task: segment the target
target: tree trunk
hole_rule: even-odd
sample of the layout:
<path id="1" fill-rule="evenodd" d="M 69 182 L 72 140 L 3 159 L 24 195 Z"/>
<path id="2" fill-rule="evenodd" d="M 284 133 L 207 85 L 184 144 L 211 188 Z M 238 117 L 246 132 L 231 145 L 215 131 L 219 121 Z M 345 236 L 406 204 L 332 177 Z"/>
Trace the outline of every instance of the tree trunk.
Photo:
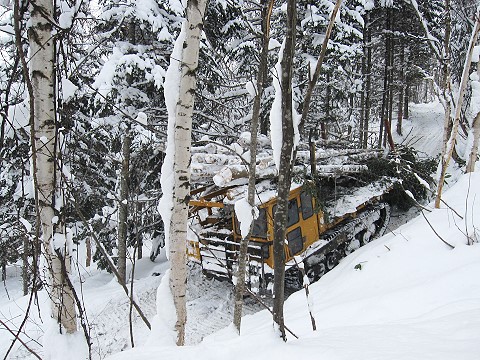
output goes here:
<path id="1" fill-rule="evenodd" d="M 466 173 L 474 172 L 475 170 L 475 166 L 478 156 L 478 152 L 480 136 L 480 113 L 478 113 L 473 121 L 472 125 L 473 131 L 472 129 L 473 135 L 473 142 L 468 161 L 466 168 Z"/>
<path id="2" fill-rule="evenodd" d="M 475 170 L 475 166 L 478 156 L 478 152 L 480 136 L 480 113 L 478 113 L 473 121 L 472 128 L 473 126 L 473 142 L 471 150 L 469 155 L 469 159 L 466 168 L 466 173 L 474 172 Z"/>
<path id="3" fill-rule="evenodd" d="M 387 6 L 386 23 L 385 46 L 384 69 L 383 89 L 382 102 L 381 115 L 379 131 L 379 136 L 378 149 L 385 145 L 386 138 L 384 136 L 386 132 L 385 124 L 387 123 L 388 115 L 390 93 L 389 78 L 390 57 L 391 35 L 390 33 L 391 29 L 391 8 Z"/>
<path id="4" fill-rule="evenodd" d="M 363 39 L 362 50 L 363 50 L 361 67 L 362 73 L 362 82 L 363 80 L 362 89 L 360 102 L 361 104 L 361 108 L 359 130 L 359 144 L 361 149 L 364 145 L 364 137 L 368 136 L 364 132 L 366 120 L 366 111 L 367 113 L 366 104 L 366 95 L 367 91 L 366 87 L 367 69 L 367 49 L 369 45 L 368 42 L 368 37 L 369 15 L 369 11 L 366 11 L 364 17 L 363 35 Z"/>
<path id="5" fill-rule="evenodd" d="M 461 113 L 465 90 L 468 82 L 471 62 L 474 48 L 477 41 L 480 29 L 480 8 L 476 14 L 476 21 L 474 29 L 472 33 L 464 65 L 457 101 L 456 102 L 455 115 L 453 119 L 453 126 L 451 132 L 447 130 L 447 121 L 446 124 L 444 138 L 444 143 L 441 160 L 441 170 L 439 179 L 437 195 L 435 201 L 435 207 L 439 209 L 441 200 L 442 193 L 446 172 L 453 153 L 455 149 L 456 139 Z M 447 24 L 451 23 L 447 18 Z"/>
<path id="6" fill-rule="evenodd" d="M 76 331 L 76 320 L 75 307 L 72 293 L 62 274 L 62 265 L 61 261 L 54 251 L 54 246 L 60 248 L 66 261 L 66 268 L 69 269 L 69 261 L 68 248 L 62 223 L 55 224 L 54 219 L 58 219 L 58 213 L 56 209 L 64 205 L 56 202 L 55 195 L 56 187 L 59 181 L 56 175 L 61 173 L 57 155 L 58 150 L 57 145 L 55 100 L 56 96 L 54 86 L 56 82 L 54 70 L 55 56 L 55 47 L 51 21 L 54 17 L 53 1 L 45 0 L 37 0 L 34 6 L 30 6 L 31 24 L 28 34 L 31 58 L 29 63 L 34 95 L 34 107 L 35 121 L 34 126 L 35 140 L 32 144 L 34 163 L 34 173 L 36 189 L 38 196 L 36 200 L 40 215 L 44 253 L 49 276 L 48 286 L 52 303 L 52 315 L 67 333 L 72 333 Z M 63 244 L 58 245 L 57 239 Z"/>
<path id="7" fill-rule="evenodd" d="M 403 110 L 403 118 L 408 119 L 409 117 L 409 104 L 410 98 L 409 100 L 409 95 L 410 89 L 409 91 L 409 86 L 406 82 L 404 91 Z"/>
<path id="8" fill-rule="evenodd" d="M 284 303 L 285 263 L 285 244 L 288 206 L 288 196 L 290 191 L 292 155 L 294 135 L 293 122 L 292 83 L 293 62 L 295 46 L 296 24 L 296 0 L 288 0 L 287 5 L 287 26 L 285 46 L 281 62 L 281 83 L 282 143 L 279 168 L 277 207 L 274 217 L 274 241 L 273 245 L 274 261 L 274 286 L 273 319 L 277 326 L 283 340 L 286 341 L 283 307 Z"/>
<path id="9" fill-rule="evenodd" d="M 127 245 L 128 213 L 129 185 L 129 167 L 131 147 L 130 125 L 127 125 L 126 132 L 122 146 L 122 166 L 120 178 L 120 185 L 118 221 L 118 260 L 117 264 L 118 272 L 124 284 L 127 280 L 126 271 Z"/>
<path id="10" fill-rule="evenodd" d="M 398 97 L 398 106 L 397 123 L 396 130 L 398 135 L 402 136 L 403 111 L 403 105 L 405 89 L 405 77 L 404 64 L 405 50 L 403 45 L 401 45 L 400 60 L 400 85 Z"/>
<path id="11" fill-rule="evenodd" d="M 29 250 L 30 248 L 29 239 L 26 233 L 22 235 L 23 239 L 23 244 L 22 265 L 22 275 L 23 291 L 23 295 L 27 295 L 29 291 L 29 283 L 30 279 L 29 270 L 30 266 L 29 261 Z"/>
<path id="12" fill-rule="evenodd" d="M 257 76 L 256 93 L 254 100 L 250 130 L 251 134 L 250 149 L 249 179 L 248 186 L 248 202 L 253 211 L 255 204 L 256 163 L 257 147 L 257 136 L 261 106 L 261 102 L 264 86 L 264 81 L 266 77 L 268 69 L 268 48 L 269 40 L 270 18 L 274 2 L 273 0 L 263 0 L 262 7 L 262 30 L 263 32 L 260 59 Z M 233 321 L 238 333 L 240 334 L 241 323 L 243 304 L 243 297 L 245 289 L 246 264 L 249 238 L 253 228 L 253 222 L 252 220 L 249 233 L 246 238 L 242 238 L 238 259 L 237 281 L 235 291 L 234 317 Z"/>
<path id="13" fill-rule="evenodd" d="M 194 98 L 196 86 L 196 72 L 198 65 L 199 49 L 203 26 L 203 21 L 207 0 L 188 0 L 186 10 L 186 22 L 184 23 L 185 35 L 181 59 L 181 75 L 179 87 L 179 95 L 176 110 L 174 133 L 174 183 L 173 208 L 170 226 L 170 260 L 171 264 L 170 287 L 175 305 L 176 317 L 177 345 L 182 346 L 185 340 L 185 327 L 187 318 L 186 305 L 186 282 L 187 278 L 186 263 L 186 251 L 188 208 L 190 193 L 190 157 L 192 120 L 194 105 Z"/>
<path id="14" fill-rule="evenodd" d="M 389 146 L 391 151 L 394 151 L 395 148 L 392 135 L 392 130 L 393 108 L 393 97 L 394 89 L 393 78 L 394 56 L 394 42 L 393 35 L 390 35 L 389 63 L 388 88 L 389 88 L 388 95 L 389 99 L 388 100 L 388 121 L 385 125 L 385 135 L 384 142 L 388 139 Z"/>
<path id="15" fill-rule="evenodd" d="M 92 254 L 91 243 L 91 239 L 88 235 L 85 241 L 86 243 L 86 255 L 85 266 L 88 267 L 91 265 Z"/>
<path id="16" fill-rule="evenodd" d="M 136 205 L 135 226 L 135 244 L 137 251 L 137 260 L 139 260 L 143 258 L 143 239 L 142 235 L 139 231 L 138 225 L 141 220 L 142 216 L 143 207 L 141 202 L 138 201 L 138 196 L 137 198 Z"/>
<path id="17" fill-rule="evenodd" d="M 366 49 L 367 53 L 366 62 L 366 74 L 365 97 L 365 113 L 363 133 L 364 133 L 363 142 L 363 148 L 367 148 L 368 144 L 369 121 L 370 117 L 371 97 L 371 91 L 372 53 L 372 44 L 370 22 L 370 12 L 366 13 L 365 23 L 367 36 L 367 40 Z"/>

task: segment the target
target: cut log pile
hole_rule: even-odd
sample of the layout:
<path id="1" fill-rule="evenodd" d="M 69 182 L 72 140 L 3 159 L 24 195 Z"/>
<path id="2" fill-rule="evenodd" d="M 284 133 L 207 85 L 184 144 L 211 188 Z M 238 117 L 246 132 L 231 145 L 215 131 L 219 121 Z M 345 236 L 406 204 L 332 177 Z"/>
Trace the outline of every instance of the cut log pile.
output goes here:
<path id="1" fill-rule="evenodd" d="M 248 163 L 250 159 L 249 146 L 250 133 L 243 133 L 240 137 L 238 142 L 228 145 L 205 141 L 198 146 L 192 148 L 191 178 L 193 183 L 201 185 L 212 184 L 222 188 L 246 184 L 248 180 Z M 319 177 L 335 177 L 357 173 L 368 170 L 365 164 L 366 160 L 379 156 L 379 151 L 347 148 L 342 148 L 335 143 L 327 144 L 322 140 L 316 148 L 315 152 L 317 173 Z M 265 136 L 260 135 L 257 148 L 257 161 L 256 174 L 257 180 L 272 179 L 279 175 L 275 165 L 270 140 Z M 310 176 L 310 151 L 305 150 L 306 144 L 299 146 L 294 171 Z"/>

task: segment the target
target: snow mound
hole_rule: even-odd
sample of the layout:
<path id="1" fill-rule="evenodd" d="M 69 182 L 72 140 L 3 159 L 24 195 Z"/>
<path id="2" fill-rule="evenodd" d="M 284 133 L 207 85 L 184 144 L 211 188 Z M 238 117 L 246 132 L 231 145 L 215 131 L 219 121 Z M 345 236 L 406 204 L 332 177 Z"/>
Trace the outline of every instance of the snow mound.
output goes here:
<path id="1" fill-rule="evenodd" d="M 309 288 L 315 304 L 314 314 L 318 331 L 312 331 L 304 292 L 298 292 L 292 295 L 285 304 L 285 323 L 299 338 L 291 336 L 285 344 L 275 335 L 270 314 L 265 311 L 244 318 L 241 337 L 237 335 L 231 326 L 206 338 L 198 346 L 176 347 L 155 347 L 141 348 L 115 355 L 110 359 L 144 359 L 158 357 L 181 359 L 212 359 L 313 358 L 320 358 L 325 360 L 376 359 L 388 360 L 443 359 L 478 359 L 480 352 L 480 277 L 474 274 L 480 274 L 480 243 L 467 244 L 480 239 L 480 202 L 475 200 L 480 194 L 480 173 L 465 175 L 443 197 L 450 208 L 437 209 L 420 216 L 389 234 L 367 245 L 344 259 L 338 266 Z M 442 238 L 454 246 L 453 250 L 441 241 L 430 227 L 429 223 Z M 451 209 L 462 215 L 462 219 Z"/>

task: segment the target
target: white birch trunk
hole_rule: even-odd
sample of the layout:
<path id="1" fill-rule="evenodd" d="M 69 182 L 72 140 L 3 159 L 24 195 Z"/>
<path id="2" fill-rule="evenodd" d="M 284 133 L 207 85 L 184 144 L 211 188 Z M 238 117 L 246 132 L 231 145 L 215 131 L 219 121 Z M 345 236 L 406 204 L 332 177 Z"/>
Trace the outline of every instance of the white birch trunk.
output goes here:
<path id="1" fill-rule="evenodd" d="M 171 269 L 170 282 L 170 287 L 173 297 L 177 317 L 175 327 L 177 334 L 177 345 L 184 345 L 185 335 L 185 327 L 187 318 L 186 307 L 186 281 L 187 277 L 186 264 L 186 251 L 188 208 L 190 193 L 190 158 L 192 119 L 194 104 L 194 97 L 196 85 L 196 70 L 198 66 L 199 47 L 203 26 L 203 21 L 207 0 L 188 0 L 186 9 L 185 40 L 183 45 L 181 61 L 181 77 L 179 87 L 179 95 L 176 110 L 174 133 L 174 159 L 173 168 L 174 183 L 173 206 L 169 232 Z"/>
<path id="2" fill-rule="evenodd" d="M 54 64 L 55 58 L 54 41 L 52 37 L 52 27 L 50 22 L 54 17 L 53 1 L 47 0 L 39 0 L 35 2 L 35 7 L 30 6 L 31 14 L 31 27 L 29 31 L 29 41 L 31 57 L 29 62 L 34 96 L 34 112 L 35 116 L 34 131 L 35 142 L 33 145 L 34 169 L 36 181 L 37 201 L 40 217 L 44 252 L 48 273 L 48 286 L 52 303 L 52 315 L 67 333 L 72 333 L 76 331 L 76 317 L 74 299 L 70 288 L 66 283 L 62 269 L 61 261 L 55 252 L 55 246 L 62 252 L 66 260 L 65 268 L 69 271 L 69 256 L 62 224 L 54 224 L 52 220 L 55 216 L 55 208 L 63 204 L 55 204 L 55 193 L 58 180 L 55 175 L 61 173 L 57 163 L 55 100 L 56 96 L 54 87 L 55 81 Z M 58 244 L 54 244 L 54 239 L 61 240 Z"/>
<path id="3" fill-rule="evenodd" d="M 475 171 L 475 166 L 477 159 L 478 155 L 478 151 L 480 139 L 480 112 L 478 112 L 473 120 L 472 125 L 472 129 L 473 141 L 469 156 L 468 161 L 466 168 L 466 173 L 473 172 Z M 477 81 L 480 85 L 480 60 L 477 64 Z"/>
<path id="4" fill-rule="evenodd" d="M 444 143 L 444 147 L 442 152 L 441 165 L 441 170 L 438 183 L 438 188 L 435 203 L 435 207 L 439 209 L 446 172 L 454 150 L 456 142 L 456 136 L 457 136 L 465 90 L 468 82 L 471 63 L 474 47 L 477 41 L 480 29 L 480 11 L 477 11 L 476 18 L 476 23 L 470 39 L 469 46 L 464 65 L 463 70 L 458 97 L 456 102 L 455 115 L 453 122 L 453 126 L 447 143 Z M 448 126 L 446 122 L 445 127 L 445 131 L 447 130 Z M 444 134 L 444 140 L 448 135 Z"/>
<path id="5" fill-rule="evenodd" d="M 475 165 L 477 160 L 480 136 L 480 113 L 478 113 L 473 121 L 473 142 L 469 157 L 468 163 L 466 169 L 466 173 L 474 172 L 475 170 Z"/>

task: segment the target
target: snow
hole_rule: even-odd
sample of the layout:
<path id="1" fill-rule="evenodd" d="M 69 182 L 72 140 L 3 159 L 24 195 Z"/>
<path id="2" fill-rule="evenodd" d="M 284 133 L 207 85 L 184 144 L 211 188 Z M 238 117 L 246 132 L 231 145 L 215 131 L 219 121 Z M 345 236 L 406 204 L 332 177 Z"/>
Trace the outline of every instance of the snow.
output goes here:
<path id="1" fill-rule="evenodd" d="M 257 93 L 255 84 L 251 81 L 247 81 L 249 82 L 246 82 L 245 87 L 249 95 L 253 98 L 256 96 L 256 92 Z"/>
<path id="2" fill-rule="evenodd" d="M 165 81 L 164 88 L 170 90 L 164 92 L 165 99 L 168 115 L 167 141 L 164 161 L 162 165 L 161 176 L 162 197 L 159 202 L 158 210 L 165 225 L 165 249 L 167 254 L 169 254 L 169 232 L 170 228 L 171 212 L 173 208 L 174 169 L 174 151 L 175 147 L 174 142 L 174 134 L 176 114 L 176 106 L 179 95 L 179 88 L 181 72 L 179 59 L 181 59 L 183 42 L 185 37 L 185 25 L 183 25 L 180 33 L 175 43 L 170 60 L 170 64 L 165 75 Z"/>
<path id="3" fill-rule="evenodd" d="M 174 330 L 176 321 L 175 308 L 173 298 L 169 286 L 170 270 L 167 270 L 161 281 L 157 291 L 157 300 L 156 302 L 157 314 L 152 321 L 152 330 L 147 341 L 146 345 L 163 346 L 174 346 L 176 343 L 176 334 Z"/>
<path id="4" fill-rule="evenodd" d="M 480 272 L 480 244 L 466 245 L 467 240 L 462 231 L 474 232 L 479 237 L 480 217 L 472 218 L 464 228 L 463 221 L 446 207 L 425 214 L 436 230 L 456 246 L 452 251 L 438 239 L 422 217 L 418 217 L 406 225 L 358 250 L 344 260 L 332 271 L 309 287 L 312 300 L 315 304 L 314 314 L 318 331 L 311 331 L 307 302 L 302 291 L 293 294 L 285 303 L 285 323 L 300 339 L 294 339 L 291 335 L 286 345 L 274 335 L 270 313 L 263 311 L 253 316 L 246 316 L 242 323 L 242 336 L 237 336 L 230 326 L 204 339 L 199 345 L 180 348 L 172 347 L 145 347 L 114 355 L 112 360 L 153 358 L 159 356 L 178 359 L 216 359 L 307 358 L 320 358 L 330 360 L 357 359 L 408 360 L 423 359 L 448 360 L 453 359 L 476 360 L 480 351 L 480 278 L 472 275 Z M 467 208 L 478 214 L 480 204 L 474 200 L 480 193 L 480 173 L 474 173 L 471 178 L 465 175 L 445 195 L 445 201 L 457 211 Z"/>
<path id="5" fill-rule="evenodd" d="M 269 41 L 268 50 L 273 50 L 281 47 L 281 45 L 276 39 L 272 38 L 270 38 Z"/>
<path id="6" fill-rule="evenodd" d="M 68 29 L 72 26 L 75 13 L 73 8 L 69 8 L 67 7 L 60 15 L 58 20 L 59 24 L 59 26 L 63 29 Z"/>
<path id="7" fill-rule="evenodd" d="M 143 112 L 139 112 L 135 120 L 136 121 L 141 124 L 144 125 L 148 125 L 147 120 L 147 115 Z"/>
<path id="8" fill-rule="evenodd" d="M 67 101 L 73 97 L 78 89 L 79 88 L 68 79 L 66 78 L 62 78 L 61 81 L 61 88 L 62 100 Z"/>
<path id="9" fill-rule="evenodd" d="M 363 3 L 364 9 L 367 11 L 369 11 L 373 9 L 374 7 L 374 1 L 372 0 L 364 0 Z"/>
<path id="10" fill-rule="evenodd" d="M 174 347 L 175 335 L 171 329 L 174 322 L 174 310 L 168 287 L 168 262 L 163 252 L 154 264 L 147 259 L 137 261 L 135 275 L 135 296 L 152 324 L 152 331 L 148 330 L 135 313 L 133 323 L 135 348 L 131 349 L 128 320 L 129 306 L 127 297 L 112 275 L 92 267 L 76 266 L 72 279 L 77 292 L 85 302 L 93 345 L 92 359 L 129 360 L 163 358 L 169 359 L 224 360 L 264 359 L 275 357 L 280 359 L 313 358 L 328 360 L 452 360 L 478 360 L 480 352 L 480 284 L 480 210 L 480 172 L 462 176 L 443 195 L 446 205 L 434 210 L 432 203 L 426 207 L 432 211 L 423 213 L 437 233 L 454 246 L 452 250 L 439 239 L 422 215 L 384 236 L 353 252 L 317 282 L 309 285 L 310 295 L 308 302 L 303 291 L 292 294 L 285 303 L 285 323 L 299 339 L 288 334 L 288 343 L 283 343 L 276 335 L 269 311 L 257 312 L 260 306 L 253 307 L 251 299 L 246 299 L 249 314 L 242 319 L 242 332 L 240 337 L 231 325 L 233 304 L 231 284 L 203 278 L 198 267 L 190 265 L 187 298 L 188 317 L 187 328 L 187 347 Z M 72 336 L 59 335 L 49 316 L 50 304 L 47 292 L 41 290 L 21 336 L 44 359 L 87 359 L 82 331 Z M 7 278 L 0 290 L 0 319 L 14 329 L 18 328 L 30 298 L 22 295 L 19 264 L 7 267 Z M 434 104 L 412 106 L 411 133 L 403 139 L 409 141 L 415 137 L 430 141 L 430 147 L 435 148 L 433 138 L 441 137 L 441 127 L 435 127 L 438 111 Z M 8 359 L 34 359 L 32 355 L 17 342 Z M 11 336 L 4 329 L 0 338 L 0 353 L 5 354 L 11 342 Z M 310 303 L 317 326 L 317 331 L 312 331 L 308 309 Z M 77 245 L 76 253 L 82 260 L 81 247 Z M 449 207 L 463 216 L 459 217 Z M 415 145 L 423 146 L 420 140 Z"/>
<path id="11" fill-rule="evenodd" d="M 42 358 L 46 360 L 55 360 L 64 358 L 65 354 L 74 354 L 77 359 L 88 359 L 88 349 L 83 332 L 77 332 L 73 334 L 69 334 L 63 335 L 58 332 L 58 324 L 52 319 L 47 319 L 46 324 L 47 329 L 43 337 L 43 347 L 45 351 Z"/>
<path id="12" fill-rule="evenodd" d="M 242 237 L 245 238 L 247 237 L 250 230 L 251 224 L 253 220 L 257 218 L 259 214 L 259 210 L 255 207 L 251 207 L 246 198 L 242 198 L 234 204 L 235 209 L 235 213 L 240 224 L 240 229 Z"/>
<path id="13" fill-rule="evenodd" d="M 479 62 L 480 54 L 480 47 L 478 44 L 476 47 L 475 45 L 472 55 L 472 61 L 473 63 L 477 63 Z"/>
<path id="14" fill-rule="evenodd" d="M 279 50 L 279 53 L 277 62 L 272 72 L 274 74 L 273 79 L 273 86 L 275 91 L 272 106 L 270 113 L 270 135 L 273 152 L 273 158 L 278 172 L 279 171 L 281 151 L 281 148 L 283 140 L 282 125 L 282 120 L 281 97 L 282 97 L 280 80 L 281 78 L 281 62 L 285 45 L 285 40 Z"/>
<path id="15" fill-rule="evenodd" d="M 426 104 L 410 104 L 411 117 L 403 120 L 403 137 L 400 137 L 395 131 L 393 134 L 395 142 L 414 147 L 418 151 L 420 156 L 425 155 L 436 157 L 442 152 L 442 140 L 443 136 L 442 132 L 444 121 L 444 111 L 442 105 L 437 100 Z"/>

